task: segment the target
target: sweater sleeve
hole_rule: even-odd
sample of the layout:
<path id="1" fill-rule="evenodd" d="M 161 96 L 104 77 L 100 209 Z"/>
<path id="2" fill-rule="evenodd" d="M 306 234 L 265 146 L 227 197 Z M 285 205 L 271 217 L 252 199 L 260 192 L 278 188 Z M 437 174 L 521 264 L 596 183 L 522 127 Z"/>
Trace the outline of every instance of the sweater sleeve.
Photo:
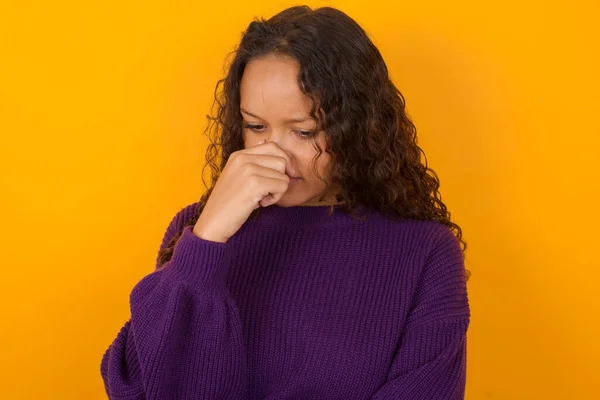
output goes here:
<path id="1" fill-rule="evenodd" d="M 201 239 L 193 233 L 192 226 L 181 227 L 183 221 L 182 210 L 171 221 L 161 245 L 162 249 L 177 230 L 182 229 L 182 234 L 176 243 L 171 259 L 161 269 L 157 269 L 140 280 L 134 287 L 129 295 L 131 317 L 122 327 L 102 358 L 101 373 L 108 398 L 116 400 L 135 399 L 166 399 L 175 396 L 179 399 L 245 399 L 248 384 L 247 375 L 247 366 L 240 315 L 223 282 L 223 270 L 227 244 Z"/>
<path id="2" fill-rule="evenodd" d="M 375 400 L 409 399 L 414 400 L 464 400 L 466 381 L 466 335 L 470 321 L 470 310 L 467 293 L 464 263 L 461 249 L 457 238 L 450 230 L 444 228 L 435 243 L 428 257 L 418 282 L 409 316 L 385 383 L 370 399 Z"/>

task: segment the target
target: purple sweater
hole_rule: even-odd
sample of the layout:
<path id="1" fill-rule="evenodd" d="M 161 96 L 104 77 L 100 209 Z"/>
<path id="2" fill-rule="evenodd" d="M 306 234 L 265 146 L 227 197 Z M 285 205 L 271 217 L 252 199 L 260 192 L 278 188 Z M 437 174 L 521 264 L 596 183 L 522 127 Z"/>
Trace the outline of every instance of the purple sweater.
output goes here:
<path id="1" fill-rule="evenodd" d="M 426 400 L 463 399 L 466 381 L 466 337 L 470 315 L 461 249 L 457 238 L 446 226 L 438 222 L 413 220 L 393 221 L 378 213 L 367 212 L 368 221 L 357 221 L 337 208 L 332 216 L 327 216 L 328 206 L 265 207 L 256 221 L 248 219 L 227 243 L 212 242 L 195 236 L 191 227 L 182 227 L 199 204 L 193 203 L 179 210 L 166 230 L 161 248 L 179 231 L 183 230 L 169 262 L 145 276 L 133 288 L 130 295 L 131 315 L 103 356 L 100 368 L 109 399 L 369 399 L 378 400 L 391 399 Z"/>

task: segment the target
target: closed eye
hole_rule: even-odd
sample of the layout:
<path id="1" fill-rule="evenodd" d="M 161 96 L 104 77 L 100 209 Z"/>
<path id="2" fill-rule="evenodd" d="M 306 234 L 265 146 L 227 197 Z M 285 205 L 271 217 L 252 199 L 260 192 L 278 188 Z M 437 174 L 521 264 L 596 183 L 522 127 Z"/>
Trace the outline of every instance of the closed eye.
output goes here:
<path id="1" fill-rule="evenodd" d="M 312 137 L 314 135 L 315 131 L 313 131 L 294 130 L 294 131 L 297 135 L 298 136 L 303 139 L 308 139 Z M 253 131 L 258 132 L 262 131 L 264 129 L 264 125 L 252 124 L 245 124 L 244 127 Z"/>
<path id="2" fill-rule="evenodd" d="M 256 131 L 260 130 L 260 129 L 265 126 L 261 125 L 257 125 L 247 124 L 243 127 L 245 128 L 252 129 L 250 130 Z"/>

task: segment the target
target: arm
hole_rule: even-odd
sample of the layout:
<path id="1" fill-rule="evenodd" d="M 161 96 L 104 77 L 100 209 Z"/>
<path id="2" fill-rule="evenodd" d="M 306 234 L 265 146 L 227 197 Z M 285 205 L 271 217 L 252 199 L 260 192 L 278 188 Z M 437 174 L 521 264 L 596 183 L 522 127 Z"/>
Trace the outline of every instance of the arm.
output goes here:
<path id="1" fill-rule="evenodd" d="M 466 381 L 466 335 L 470 320 L 470 309 L 467 294 L 464 263 L 458 239 L 449 229 L 443 229 L 428 257 L 418 283 L 410 313 L 396 353 L 384 385 L 372 396 L 372 400 L 406 399 L 417 400 L 463 400 Z"/>
<path id="2" fill-rule="evenodd" d="M 131 318 L 126 322 L 102 358 L 101 373 L 109 399 L 163 399 L 175 397 L 182 399 L 244 398 L 247 385 L 247 368 L 241 321 L 236 305 L 223 284 L 222 275 L 223 261 L 227 244 L 203 240 L 194 234 L 191 226 L 186 226 L 174 249 L 171 260 L 161 268 L 144 277 L 135 286 L 130 295 Z M 166 244 L 187 218 L 183 218 L 184 209 L 173 218 L 162 241 L 161 248 Z"/>

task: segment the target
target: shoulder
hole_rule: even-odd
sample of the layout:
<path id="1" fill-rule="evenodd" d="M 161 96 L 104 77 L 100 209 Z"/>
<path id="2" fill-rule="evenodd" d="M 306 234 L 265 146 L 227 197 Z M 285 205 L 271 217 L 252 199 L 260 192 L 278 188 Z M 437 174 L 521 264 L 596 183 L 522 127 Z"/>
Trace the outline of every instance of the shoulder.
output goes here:
<path id="1" fill-rule="evenodd" d="M 462 263 L 463 259 L 462 249 L 459 240 L 454 232 L 446 225 L 436 221 L 429 221 L 429 234 L 431 239 L 430 246 L 427 250 L 427 258 L 429 262 L 442 261 L 446 263 L 451 262 Z"/>
<path id="2" fill-rule="evenodd" d="M 199 201 L 187 205 L 179 209 L 171 218 L 164 232 L 156 259 L 155 269 L 157 269 L 160 264 L 161 255 L 163 251 L 174 237 L 175 237 L 177 233 L 182 232 L 187 221 L 198 211 Z"/>
<path id="3" fill-rule="evenodd" d="M 394 224 L 394 229 L 398 229 L 394 235 L 397 239 L 397 248 L 404 254 L 410 257 L 415 266 L 417 275 L 425 273 L 455 273 L 448 270 L 453 269 L 461 269 L 464 265 L 464 257 L 460 242 L 455 233 L 451 228 L 440 222 L 432 220 L 425 220 L 407 219 Z"/>
<path id="4" fill-rule="evenodd" d="M 195 215 L 198 209 L 199 202 L 194 202 L 183 207 L 176 213 L 171 222 L 176 224 L 178 228 L 183 228 L 183 226 L 189 219 Z"/>
<path id="5" fill-rule="evenodd" d="M 426 286 L 436 287 L 448 285 L 451 280 L 455 286 L 464 289 L 465 267 L 465 260 L 461 244 L 453 230 L 443 223 L 429 220 L 430 221 L 420 221 L 417 223 L 422 241 L 420 245 L 421 265 L 419 277 L 420 283 Z"/>
<path id="6" fill-rule="evenodd" d="M 470 313 L 466 280 L 464 255 L 459 240 L 452 229 L 441 222 L 433 221 L 421 221 L 417 223 L 422 234 L 426 239 L 421 245 L 419 267 L 415 269 L 414 282 L 414 293 L 411 307 L 412 311 L 410 319 L 414 321 L 430 321 L 450 318 L 455 319 L 469 318 Z"/>
<path id="7" fill-rule="evenodd" d="M 165 247 L 172 239 L 177 233 L 182 231 L 185 226 L 186 222 L 195 215 L 198 209 L 199 205 L 199 201 L 184 206 L 179 209 L 174 215 L 171 219 L 164 233 L 161 245 L 161 249 Z"/>
<path id="8" fill-rule="evenodd" d="M 429 254 L 436 249 L 443 247 L 454 247 L 461 246 L 454 232 L 446 225 L 440 222 L 432 220 L 425 220 L 407 219 L 399 221 L 391 221 L 392 227 L 400 233 L 403 241 L 408 240 L 425 256 Z"/>

